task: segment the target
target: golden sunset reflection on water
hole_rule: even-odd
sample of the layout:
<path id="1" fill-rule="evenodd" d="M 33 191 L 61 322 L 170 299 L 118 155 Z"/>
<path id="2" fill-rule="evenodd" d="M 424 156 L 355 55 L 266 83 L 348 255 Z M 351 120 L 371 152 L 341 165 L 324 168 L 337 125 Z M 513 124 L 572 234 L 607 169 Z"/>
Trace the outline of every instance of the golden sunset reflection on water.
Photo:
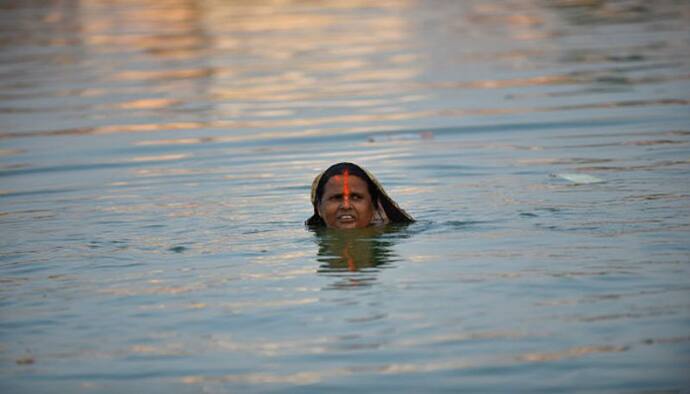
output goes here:
<path id="1" fill-rule="evenodd" d="M 268 130 L 267 136 L 292 132 L 298 128 L 310 128 L 315 134 L 350 128 L 404 129 L 431 120 L 461 124 L 476 117 L 558 111 L 593 107 L 549 104 L 512 92 L 517 88 L 554 87 L 563 93 L 606 77 L 599 72 L 555 72 L 533 60 L 535 56 L 547 56 L 559 48 L 538 45 L 555 22 L 554 16 L 533 1 L 515 1 L 521 8 L 517 14 L 498 4 L 476 2 L 464 3 L 453 10 L 453 22 L 441 31 L 445 34 L 459 33 L 456 45 L 438 53 L 427 40 L 435 38 L 424 29 L 430 12 L 418 2 L 404 0 L 371 3 L 358 1 L 322 2 L 263 1 L 257 2 L 176 1 L 126 2 L 87 1 L 56 3 L 43 19 L 55 33 L 47 43 L 52 46 L 76 45 L 81 51 L 53 58 L 54 62 L 82 63 L 83 75 L 65 75 L 66 81 L 98 80 L 103 87 L 73 91 L 84 99 L 76 100 L 94 121 L 52 130 L 42 130 L 40 124 L 24 132 L 0 131 L 0 137 L 85 134 L 176 132 L 176 138 L 190 142 L 210 135 L 223 141 Z M 506 91 L 504 100 L 474 102 L 471 93 L 484 90 Z M 497 59 L 494 76 L 488 71 L 468 66 Z M 467 71 L 465 78 L 447 70 L 453 66 Z M 597 51 L 591 51 L 583 61 L 597 61 Z M 506 42 L 526 41 L 517 48 L 507 48 Z M 657 83 L 636 77 L 627 83 Z M 688 80 L 688 74 L 662 77 Z M 660 100 L 646 101 L 640 105 L 658 105 Z M 603 102 L 596 105 L 602 108 L 616 103 Z M 126 123 L 116 122 L 117 117 L 129 119 Z M 500 69 L 518 71 L 511 76 Z"/>

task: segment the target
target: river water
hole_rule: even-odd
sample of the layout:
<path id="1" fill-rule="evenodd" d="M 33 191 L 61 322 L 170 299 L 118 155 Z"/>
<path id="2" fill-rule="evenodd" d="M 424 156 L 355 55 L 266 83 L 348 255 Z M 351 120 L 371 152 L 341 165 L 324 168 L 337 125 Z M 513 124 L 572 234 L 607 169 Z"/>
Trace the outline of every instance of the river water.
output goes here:
<path id="1" fill-rule="evenodd" d="M 375 392 L 685 392 L 690 389 L 690 7 L 687 1 L 498 0 L 494 1 L 81 1 L 7 1 L 0 2 L 0 386 L 2 393 L 152 392 L 209 393 L 242 392 L 300 393 Z M 370 169 L 417 222 L 407 227 L 350 233 L 310 232 L 302 223 L 311 213 L 308 188 L 317 172 L 338 161 L 354 161 Z"/>

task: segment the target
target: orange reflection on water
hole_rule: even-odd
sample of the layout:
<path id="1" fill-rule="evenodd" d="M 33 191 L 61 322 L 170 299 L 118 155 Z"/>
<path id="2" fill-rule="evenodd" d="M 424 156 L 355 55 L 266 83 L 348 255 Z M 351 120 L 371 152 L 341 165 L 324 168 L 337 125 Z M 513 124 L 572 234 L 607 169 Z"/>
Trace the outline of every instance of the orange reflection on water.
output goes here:
<path id="1" fill-rule="evenodd" d="M 146 156 L 141 156 L 135 157 L 130 159 L 131 162 L 148 162 L 169 161 L 173 161 L 182 159 L 187 158 L 191 156 L 190 154 L 162 154 L 164 155 Z"/>
<path id="2" fill-rule="evenodd" d="M 236 138 L 240 129 L 272 129 L 260 138 L 289 135 L 291 128 L 310 128 L 310 135 L 321 125 L 325 134 L 336 129 L 376 127 L 385 121 L 398 130 L 421 120 L 447 117 L 484 116 L 652 105 L 687 105 L 687 101 L 641 100 L 637 102 L 621 100 L 575 106 L 546 100 L 536 104 L 520 104 L 520 100 L 542 95 L 548 99 L 560 93 L 550 89 L 535 89 L 536 93 L 510 92 L 510 101 L 501 100 L 474 102 L 463 90 L 492 90 L 559 85 L 586 86 L 611 79 L 624 86 L 688 79 L 688 74 L 651 73 L 641 76 L 625 70 L 586 70 L 559 74 L 533 60 L 562 56 L 567 62 L 584 63 L 612 61 L 609 51 L 584 48 L 572 51 L 541 45 L 549 35 L 563 34 L 553 27 L 560 21 L 552 9 L 578 7 L 600 18 L 629 18 L 641 10 L 577 1 L 540 3 L 529 0 L 504 3 L 475 2 L 449 7 L 457 19 L 439 15 L 416 2 L 406 0 L 314 2 L 290 1 L 210 1 L 176 0 L 125 2 L 82 0 L 74 3 L 56 2 L 41 19 L 53 33 L 46 44 L 77 49 L 48 58 L 53 64 L 78 65 L 91 80 L 69 80 L 51 95 L 77 97 L 86 117 L 93 116 L 96 121 L 61 125 L 62 129 L 41 130 L 47 125 L 23 132 L 3 131 L 0 137 L 126 133 L 180 130 L 189 132 L 178 141 L 208 141 L 192 135 L 202 128 L 228 129 L 223 137 Z M 452 72 L 434 73 L 435 67 L 449 63 L 464 69 L 473 62 L 476 69 L 495 64 L 509 64 L 511 69 L 531 69 L 529 77 L 497 68 L 497 74 Z M 425 27 L 426 22 L 451 21 L 447 38 L 432 34 L 438 29 Z M 627 47 L 633 60 L 650 47 L 640 44 Z M 451 51 L 446 57 L 430 49 L 437 42 Z M 531 40 L 533 45 L 510 45 L 510 41 Z M 452 100 L 438 100 L 440 90 L 450 96 Z M 12 108 L 16 111 L 39 112 L 36 108 Z M 98 105 L 86 97 L 99 96 Z M 132 125 L 117 125 L 130 118 Z M 491 43 L 506 43 L 492 48 Z"/>
<path id="3" fill-rule="evenodd" d="M 592 354 L 599 353 L 623 352 L 628 350 L 629 346 L 601 345 L 599 346 L 587 346 L 570 348 L 560 352 L 540 353 L 529 353 L 518 356 L 518 360 L 523 361 L 534 362 L 557 361 L 564 358 L 572 358 L 583 357 Z"/>
<path id="4" fill-rule="evenodd" d="M 119 108 L 126 109 L 158 109 L 167 108 L 179 104 L 180 102 L 179 100 L 169 99 L 143 99 L 139 100 L 134 100 L 121 103 L 117 105 Z"/>
<path id="5" fill-rule="evenodd" d="M 206 68 L 202 68 L 198 69 L 165 70 L 132 70 L 119 72 L 113 75 L 113 79 L 118 80 L 140 81 L 155 80 L 159 80 L 166 81 L 178 79 L 187 79 L 202 78 L 211 76 L 214 74 L 214 70 Z"/>

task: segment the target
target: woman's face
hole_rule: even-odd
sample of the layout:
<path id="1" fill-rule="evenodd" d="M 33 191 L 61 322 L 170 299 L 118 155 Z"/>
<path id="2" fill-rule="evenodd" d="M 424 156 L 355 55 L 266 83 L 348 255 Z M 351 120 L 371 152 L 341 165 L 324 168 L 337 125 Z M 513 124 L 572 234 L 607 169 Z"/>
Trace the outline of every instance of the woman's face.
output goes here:
<path id="1" fill-rule="evenodd" d="M 319 214 L 329 228 L 347 229 L 354 228 L 362 228 L 367 227 L 370 223 L 374 213 L 372 198 L 368 190 L 366 181 L 357 176 L 349 175 L 346 170 L 342 175 L 336 175 L 330 178 L 325 185 L 323 194 L 318 209 Z"/>

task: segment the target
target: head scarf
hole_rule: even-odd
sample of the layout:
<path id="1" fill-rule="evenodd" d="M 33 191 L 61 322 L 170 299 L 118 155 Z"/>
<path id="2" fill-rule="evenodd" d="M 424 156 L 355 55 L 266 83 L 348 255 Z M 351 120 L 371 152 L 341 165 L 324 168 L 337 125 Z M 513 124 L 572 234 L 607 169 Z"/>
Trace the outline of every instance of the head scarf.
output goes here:
<path id="1" fill-rule="evenodd" d="M 388 195 L 379 181 L 366 169 L 353 163 L 343 162 L 333 165 L 316 176 L 312 183 L 311 192 L 311 200 L 314 210 L 314 214 L 304 223 L 311 226 L 324 226 L 325 224 L 323 220 L 318 213 L 318 204 L 321 196 L 317 195 L 320 186 L 323 194 L 323 187 L 331 177 L 340 173 L 339 171 L 334 172 L 326 178 L 324 176 L 336 167 L 349 168 L 357 170 L 353 175 L 362 177 L 367 183 L 369 188 L 373 188 L 377 196 L 372 195 L 374 205 L 374 213 L 370 225 L 381 225 L 391 223 L 411 223 L 415 220 L 406 212 Z M 362 173 L 363 177 L 357 172 Z"/>

